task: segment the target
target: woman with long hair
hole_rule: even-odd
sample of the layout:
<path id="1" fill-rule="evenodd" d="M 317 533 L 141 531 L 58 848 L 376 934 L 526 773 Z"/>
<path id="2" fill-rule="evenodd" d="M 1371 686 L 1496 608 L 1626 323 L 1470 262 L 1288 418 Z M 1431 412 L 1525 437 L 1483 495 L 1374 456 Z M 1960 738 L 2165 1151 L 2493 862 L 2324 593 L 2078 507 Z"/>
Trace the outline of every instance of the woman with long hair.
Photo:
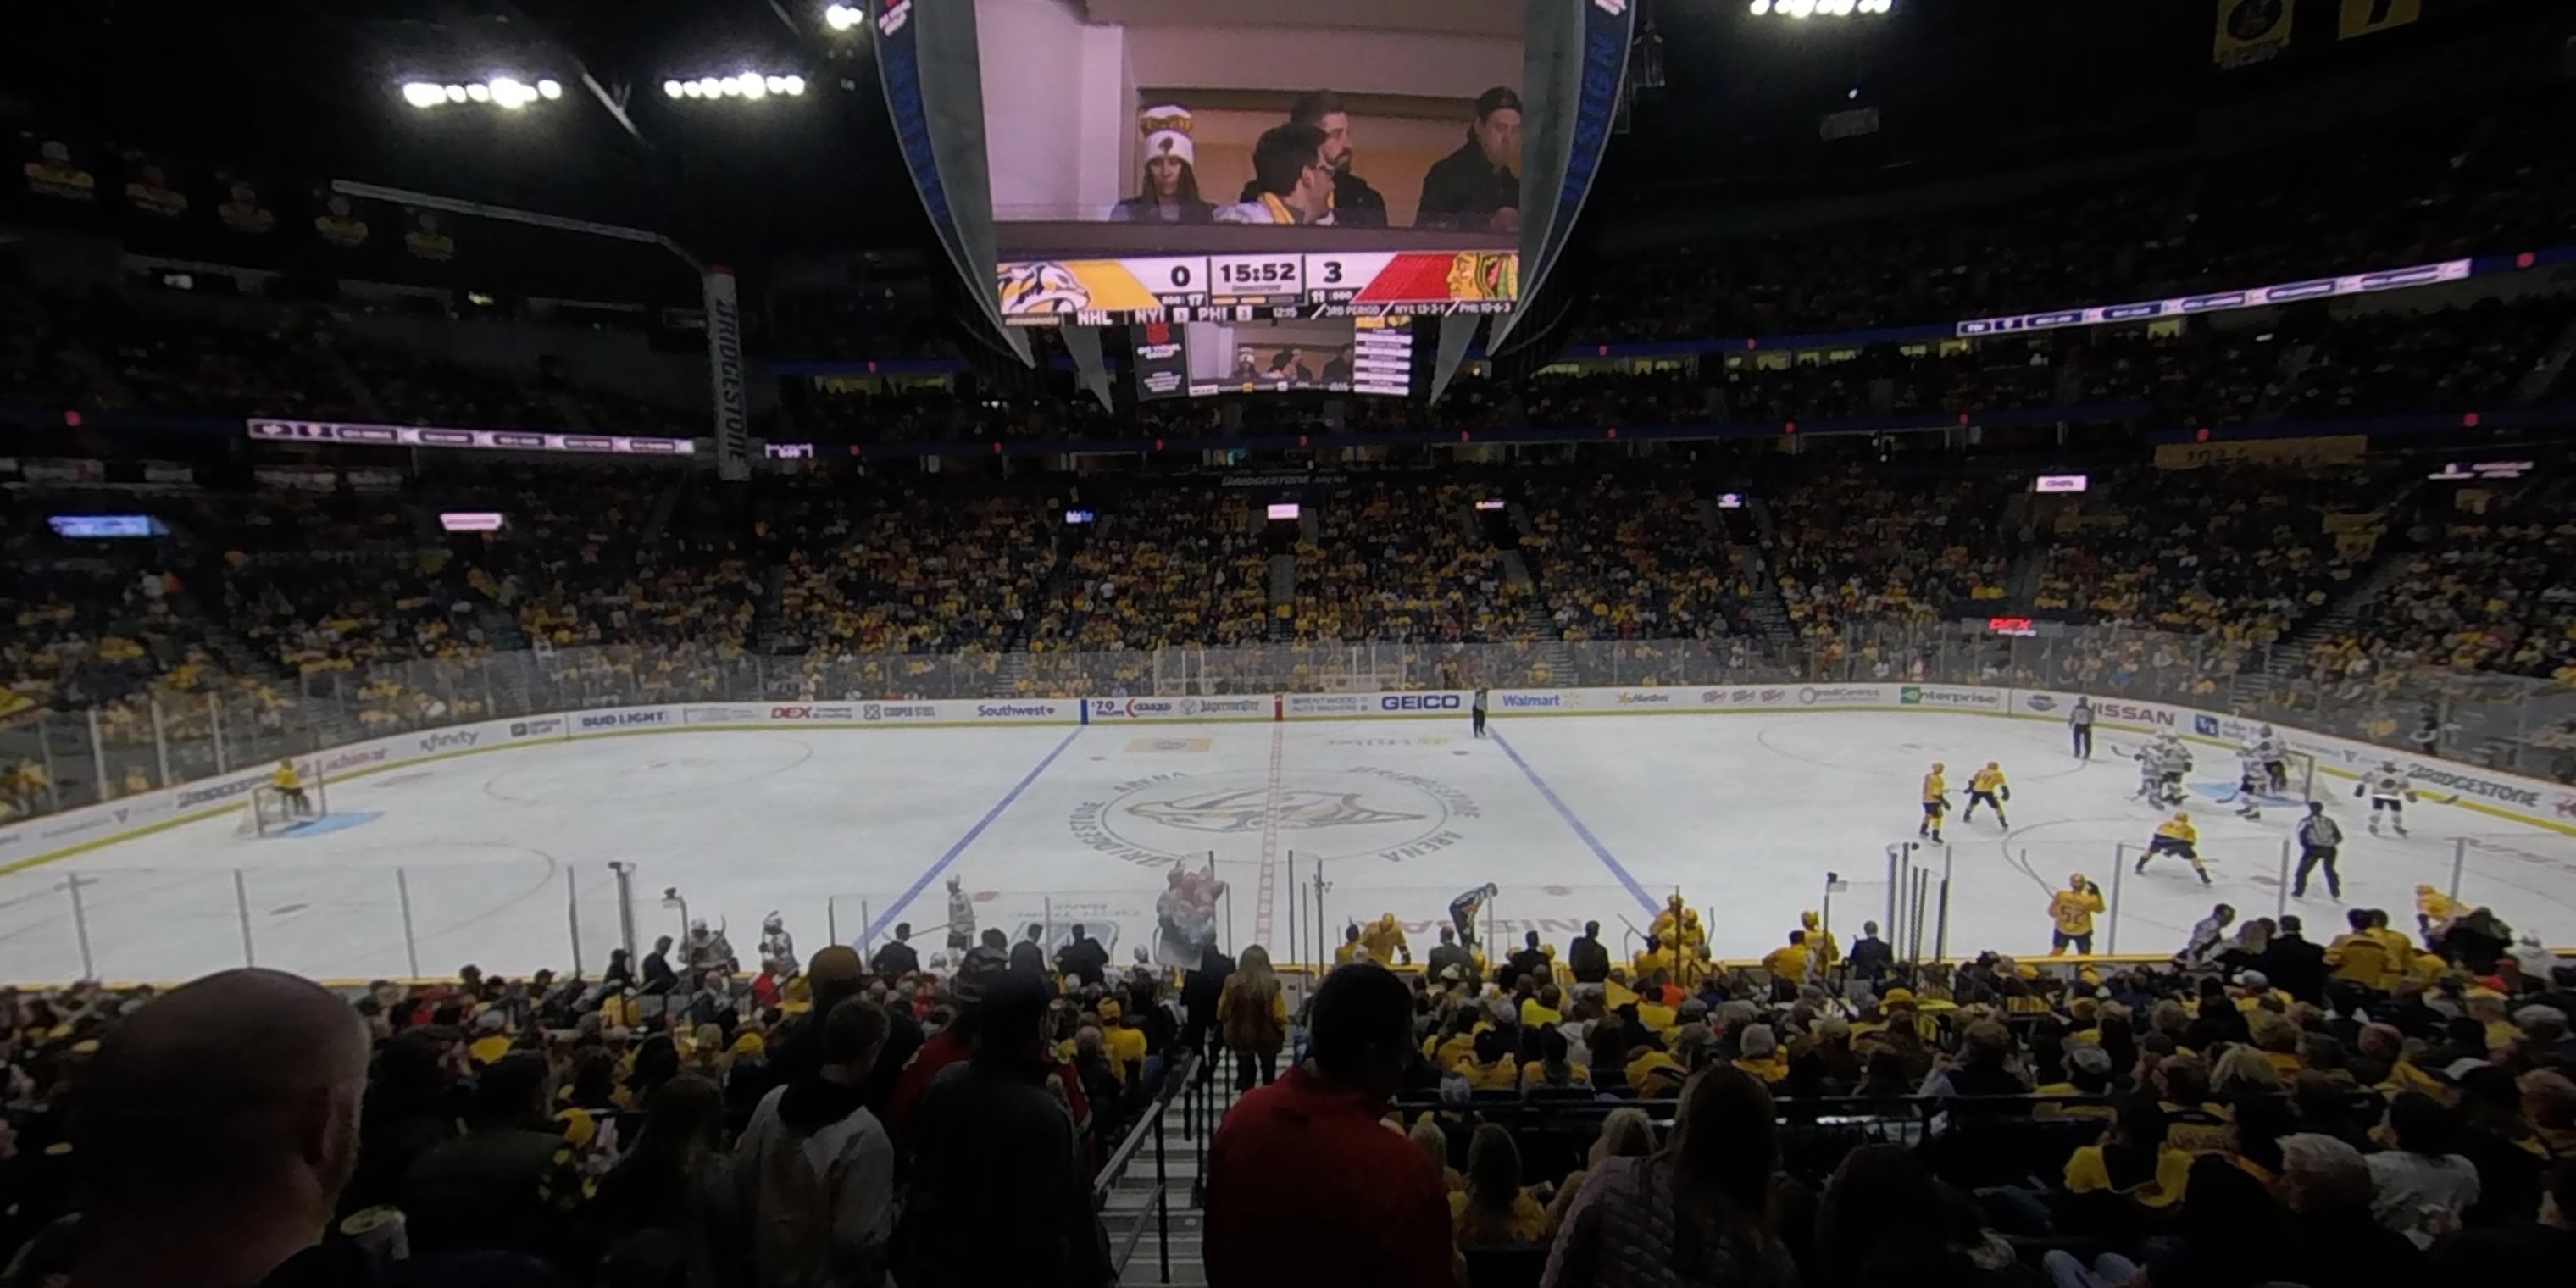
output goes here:
<path id="1" fill-rule="evenodd" d="M 1719 1288 L 1769 1288 L 1794 1282 L 1795 1262 L 1774 1229 L 1768 1199 L 1779 1155 L 1774 1105 L 1766 1088 L 1752 1076 L 1724 1064 L 1702 1071 L 1684 1087 L 1673 1133 L 1663 1148 L 1649 1157 L 1609 1158 L 1589 1173 L 1555 1240 L 1542 1283 L 1545 1288 L 1575 1288 L 1678 1284 Z"/>
<path id="2" fill-rule="evenodd" d="M 1188 109 L 1174 104 L 1147 108 L 1140 114 L 1139 125 L 1143 140 L 1141 181 L 1137 195 L 1118 203 L 1109 216 L 1113 221 L 1195 224 L 1213 223 L 1214 204 L 1201 198 L 1195 170 L 1194 119 Z"/>
<path id="3" fill-rule="evenodd" d="M 722 1148 L 723 1099 L 716 1082 L 687 1072 L 665 1082 L 653 1096 L 643 1126 L 628 1154 L 601 1179 L 595 1201 L 605 1243 L 643 1230 L 679 1232 L 688 1242 L 688 1282 L 692 1288 L 710 1288 L 728 1282 L 718 1248 L 709 1237 L 729 1225 L 728 1196 L 733 1192 L 729 1161 Z"/>
<path id="4" fill-rule="evenodd" d="M 1656 1143 L 1653 1125 L 1643 1109 L 1625 1105 L 1605 1116 L 1598 1136 L 1587 1154 L 1585 1165 L 1567 1176 L 1548 1205 L 1547 1227 L 1551 1235 L 1562 1226 L 1565 1217 L 1591 1170 L 1614 1158 L 1644 1158 L 1654 1153 Z"/>
<path id="5" fill-rule="evenodd" d="M 1471 1139 L 1465 1189 L 1449 1196 L 1454 1238 L 1461 1248 L 1536 1244 L 1546 1236 L 1546 1212 L 1522 1186 L 1521 1159 L 1516 1142 L 1507 1129 L 1489 1122 L 1479 1126 Z"/>
<path id="6" fill-rule="evenodd" d="M 1278 1055 L 1285 1045 L 1288 1015 L 1284 992 L 1263 945 L 1248 946 L 1221 988 L 1217 1010 L 1218 1026 L 1228 1048 L 1235 1053 L 1237 1091 L 1249 1091 L 1256 1081 L 1265 1086 L 1275 1081 Z"/>

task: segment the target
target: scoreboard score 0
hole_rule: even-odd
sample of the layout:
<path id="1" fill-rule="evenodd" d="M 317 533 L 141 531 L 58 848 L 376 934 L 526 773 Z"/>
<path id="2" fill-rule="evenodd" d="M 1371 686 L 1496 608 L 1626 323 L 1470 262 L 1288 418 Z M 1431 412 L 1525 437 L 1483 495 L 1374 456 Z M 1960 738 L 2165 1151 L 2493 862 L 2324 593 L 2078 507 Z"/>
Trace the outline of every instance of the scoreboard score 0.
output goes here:
<path id="1" fill-rule="evenodd" d="M 1092 324 L 1163 321 L 1243 321 L 1335 317 L 1508 312 L 1517 301 L 1518 255 L 1511 250 L 1304 253 L 1006 261 L 998 266 L 1000 302 L 1005 319 L 1017 325 Z"/>

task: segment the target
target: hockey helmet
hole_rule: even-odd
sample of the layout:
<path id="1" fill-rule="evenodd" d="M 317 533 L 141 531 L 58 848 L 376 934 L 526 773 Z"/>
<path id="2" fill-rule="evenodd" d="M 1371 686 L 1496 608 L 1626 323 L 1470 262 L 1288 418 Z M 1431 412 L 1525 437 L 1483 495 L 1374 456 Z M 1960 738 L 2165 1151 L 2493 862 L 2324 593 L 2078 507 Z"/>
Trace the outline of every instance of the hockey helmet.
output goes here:
<path id="1" fill-rule="evenodd" d="M 1945 772 L 1947 766 L 1942 762 L 1933 762 L 1931 766 L 1931 771 L 1935 773 L 1940 773 Z"/>
<path id="2" fill-rule="evenodd" d="M 2173 822 L 2184 823 L 2189 822 L 2189 816 L 2187 812 L 2177 811 L 2173 816 Z"/>
<path id="3" fill-rule="evenodd" d="M 708 925 L 702 918 L 690 922 L 688 932 L 691 937 L 705 937 L 708 933 Z"/>
<path id="4" fill-rule="evenodd" d="M 2072 874 L 2070 878 L 2070 889 L 2081 889 L 2089 883 L 2086 874 L 2079 871 Z"/>
<path id="5" fill-rule="evenodd" d="M 2274 735 L 2274 727 L 2267 723 L 2261 725 L 2258 730 L 2259 735 L 2267 738 Z"/>
<path id="6" fill-rule="evenodd" d="M 1999 762 L 1993 761 L 1988 761 L 1984 767 L 1987 771 L 1995 771 L 1999 770 Z"/>
<path id="7" fill-rule="evenodd" d="M 783 928 L 783 917 L 780 912 L 773 910 L 765 919 L 763 924 L 764 930 L 775 931 Z"/>
<path id="8" fill-rule="evenodd" d="M 1812 930 L 1818 927 L 1820 920 L 1819 913 L 1813 910 L 1805 910 L 1800 913 L 1800 922 L 1803 927 Z"/>

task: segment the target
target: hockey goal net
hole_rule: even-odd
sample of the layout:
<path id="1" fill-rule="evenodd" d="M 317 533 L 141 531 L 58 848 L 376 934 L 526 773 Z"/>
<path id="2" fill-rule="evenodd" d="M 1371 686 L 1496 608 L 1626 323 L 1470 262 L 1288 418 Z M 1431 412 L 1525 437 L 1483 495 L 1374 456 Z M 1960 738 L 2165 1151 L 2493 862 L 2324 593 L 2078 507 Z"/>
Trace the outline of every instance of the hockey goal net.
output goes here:
<path id="1" fill-rule="evenodd" d="M 238 836 L 268 837 L 322 818 L 328 813 L 326 799 L 327 785 L 318 773 L 304 778 L 300 789 L 302 798 L 300 802 L 287 792 L 267 783 L 258 784 L 250 793 L 235 831 Z"/>

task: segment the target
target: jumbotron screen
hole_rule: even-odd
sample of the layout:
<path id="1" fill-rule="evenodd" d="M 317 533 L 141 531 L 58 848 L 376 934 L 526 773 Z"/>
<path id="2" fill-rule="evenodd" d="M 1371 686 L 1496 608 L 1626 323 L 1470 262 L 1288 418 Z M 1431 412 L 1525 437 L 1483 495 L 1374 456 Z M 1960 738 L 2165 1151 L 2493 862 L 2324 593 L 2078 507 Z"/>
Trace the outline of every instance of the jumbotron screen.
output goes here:
<path id="1" fill-rule="evenodd" d="M 1414 355 L 1410 319 L 1373 317 L 1244 322 L 1151 322 L 1134 324 L 1136 394 L 1143 401 L 1240 393 L 1289 393 L 1305 391 L 1403 397 L 1412 392 Z"/>
<path id="2" fill-rule="evenodd" d="M 1522 5 L 1434 0 L 973 0 L 1002 314 L 1014 324 L 1277 321 L 1369 316 L 1508 312 L 1519 294 Z"/>

